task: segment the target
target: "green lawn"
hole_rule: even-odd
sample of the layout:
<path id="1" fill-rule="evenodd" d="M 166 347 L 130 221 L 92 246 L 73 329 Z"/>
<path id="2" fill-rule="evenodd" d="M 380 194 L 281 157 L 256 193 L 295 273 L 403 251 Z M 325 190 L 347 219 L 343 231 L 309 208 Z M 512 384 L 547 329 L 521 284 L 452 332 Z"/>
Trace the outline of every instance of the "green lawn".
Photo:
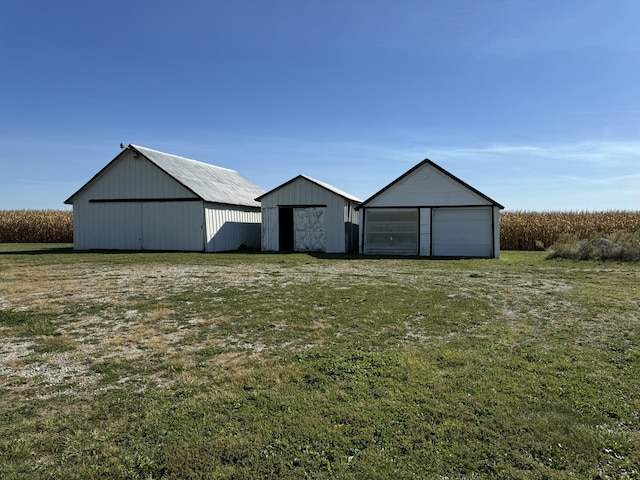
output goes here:
<path id="1" fill-rule="evenodd" d="M 177 478 L 396 478 L 615 479 L 640 477 L 640 265 L 543 259 L 544 252 L 504 252 L 499 260 L 456 260 L 394 259 L 301 254 L 77 253 L 67 245 L 0 244 L 0 479 Z"/>

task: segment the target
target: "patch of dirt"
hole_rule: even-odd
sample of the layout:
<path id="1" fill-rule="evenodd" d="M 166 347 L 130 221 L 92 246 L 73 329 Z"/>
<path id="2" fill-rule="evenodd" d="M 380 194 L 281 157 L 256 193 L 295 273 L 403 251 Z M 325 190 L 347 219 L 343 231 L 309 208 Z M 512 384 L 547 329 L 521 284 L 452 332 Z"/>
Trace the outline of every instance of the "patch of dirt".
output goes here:
<path id="1" fill-rule="evenodd" d="M 34 266 L 12 271 L 3 271 L 3 277 L 10 280 L 3 282 L 0 294 L 0 309 L 16 311 L 37 311 L 59 316 L 56 325 L 56 335 L 71 342 L 75 348 L 70 352 L 36 354 L 38 344 L 45 337 L 33 337 L 29 341 L 7 334 L 6 328 L 0 328 L 0 386 L 15 393 L 31 391 L 30 386 L 54 390 L 50 395 L 66 394 L 72 391 L 79 395 L 90 394 L 101 376 L 93 371 L 90 364 L 114 358 L 133 361 L 147 361 L 152 358 L 170 358 L 186 348 L 179 345 L 188 333 L 188 326 L 208 325 L 209 319 L 196 317 L 180 323 L 173 309 L 163 306 L 142 312 L 134 308 L 135 299 L 148 299 L 158 303 L 170 296 L 189 293 L 195 289 L 208 295 L 215 301 L 217 292 L 232 288 L 237 290 L 252 289 L 259 285 L 285 288 L 291 281 L 297 284 L 314 281 L 318 278 L 311 269 L 294 271 L 272 265 L 266 270 L 264 265 L 240 265 L 231 267 L 186 265 L 182 266 L 101 266 L 80 264 L 55 268 Z M 221 368 L 245 367 L 240 358 L 261 353 L 267 347 L 263 343 L 247 341 L 241 333 L 221 339 L 204 339 L 198 348 L 213 346 L 231 348 L 238 352 L 215 356 Z M 168 381 L 160 375 L 155 379 L 160 383 Z M 154 380 L 153 372 L 146 380 Z M 121 382 L 137 380 L 125 378 Z M 326 272 L 338 276 L 339 272 Z"/>

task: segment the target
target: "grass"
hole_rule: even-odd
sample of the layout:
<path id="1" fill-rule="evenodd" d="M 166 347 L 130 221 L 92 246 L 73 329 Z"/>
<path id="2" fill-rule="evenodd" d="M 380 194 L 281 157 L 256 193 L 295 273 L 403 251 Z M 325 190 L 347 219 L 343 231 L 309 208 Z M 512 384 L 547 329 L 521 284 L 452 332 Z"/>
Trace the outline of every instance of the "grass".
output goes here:
<path id="1" fill-rule="evenodd" d="M 638 264 L 580 262 L 544 259 L 544 252 L 503 252 L 502 259 L 446 261 L 303 255 L 74 252 L 65 245 L 4 245 L 0 247 L 0 478 L 451 478 L 492 479 L 638 478 L 640 472 L 640 402 L 636 393 L 640 369 Z"/>

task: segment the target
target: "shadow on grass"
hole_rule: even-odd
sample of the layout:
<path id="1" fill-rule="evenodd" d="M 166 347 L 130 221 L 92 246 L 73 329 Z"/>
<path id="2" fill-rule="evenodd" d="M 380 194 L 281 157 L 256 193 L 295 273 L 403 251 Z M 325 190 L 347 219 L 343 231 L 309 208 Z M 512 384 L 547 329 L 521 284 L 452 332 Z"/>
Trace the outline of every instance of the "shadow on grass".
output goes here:
<path id="1" fill-rule="evenodd" d="M 57 254 L 62 255 L 62 254 L 66 255 L 75 253 L 72 247 L 31 248 L 28 247 L 23 249 L 18 248 L 9 250 L 0 250 L 0 256 L 13 255 L 48 255 Z"/>
<path id="2" fill-rule="evenodd" d="M 321 260 L 417 260 L 421 261 L 438 260 L 494 260 L 493 258 L 483 257 L 446 256 L 399 255 L 377 255 L 354 253 L 335 253 L 291 251 L 273 252 L 250 251 L 246 250 L 237 250 L 239 251 L 227 252 L 224 253 L 235 253 L 265 255 L 280 255 L 284 256 L 293 255 L 306 255 Z"/>
<path id="3" fill-rule="evenodd" d="M 32 245 L 25 246 L 25 248 L 20 248 L 17 246 L 12 246 L 12 248 L 7 250 L 3 250 L 0 244 L 0 256 L 17 255 L 70 255 L 89 254 L 93 253 L 102 255 L 107 254 L 129 254 L 152 253 L 155 252 L 147 251 L 107 250 L 74 250 L 72 246 L 58 247 L 35 247 Z"/>
<path id="4" fill-rule="evenodd" d="M 63 255 L 94 254 L 107 255 L 112 254 L 117 255 L 130 254 L 151 254 L 189 253 L 215 255 L 227 255 L 268 256 L 276 256 L 307 255 L 319 260 L 335 260 L 342 261 L 365 260 L 418 260 L 422 261 L 435 260 L 453 260 L 478 259 L 473 257 L 435 257 L 412 255 L 368 255 L 357 253 L 298 252 L 293 251 L 273 252 L 267 252 L 251 249 L 244 249 L 222 252 L 191 252 L 156 250 L 118 250 L 108 249 L 74 250 L 73 245 L 64 245 L 46 246 L 46 244 L 26 244 L 22 247 L 18 244 L 0 244 L 0 256 L 15 255 Z"/>

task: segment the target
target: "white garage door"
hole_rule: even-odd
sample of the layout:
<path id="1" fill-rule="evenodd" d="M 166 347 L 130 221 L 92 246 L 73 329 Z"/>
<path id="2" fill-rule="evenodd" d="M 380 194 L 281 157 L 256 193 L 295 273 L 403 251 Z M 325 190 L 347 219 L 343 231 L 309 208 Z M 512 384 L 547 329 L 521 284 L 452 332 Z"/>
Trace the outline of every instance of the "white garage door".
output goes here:
<path id="1" fill-rule="evenodd" d="M 294 208 L 293 212 L 294 236 L 294 251 L 306 251 L 325 252 L 325 207 L 309 207 L 307 208 Z"/>
<path id="2" fill-rule="evenodd" d="M 466 208 L 434 208 L 432 212 L 432 250 L 434 256 L 473 257 L 492 257 L 493 251 L 492 216 L 492 207 L 470 207 Z"/>

